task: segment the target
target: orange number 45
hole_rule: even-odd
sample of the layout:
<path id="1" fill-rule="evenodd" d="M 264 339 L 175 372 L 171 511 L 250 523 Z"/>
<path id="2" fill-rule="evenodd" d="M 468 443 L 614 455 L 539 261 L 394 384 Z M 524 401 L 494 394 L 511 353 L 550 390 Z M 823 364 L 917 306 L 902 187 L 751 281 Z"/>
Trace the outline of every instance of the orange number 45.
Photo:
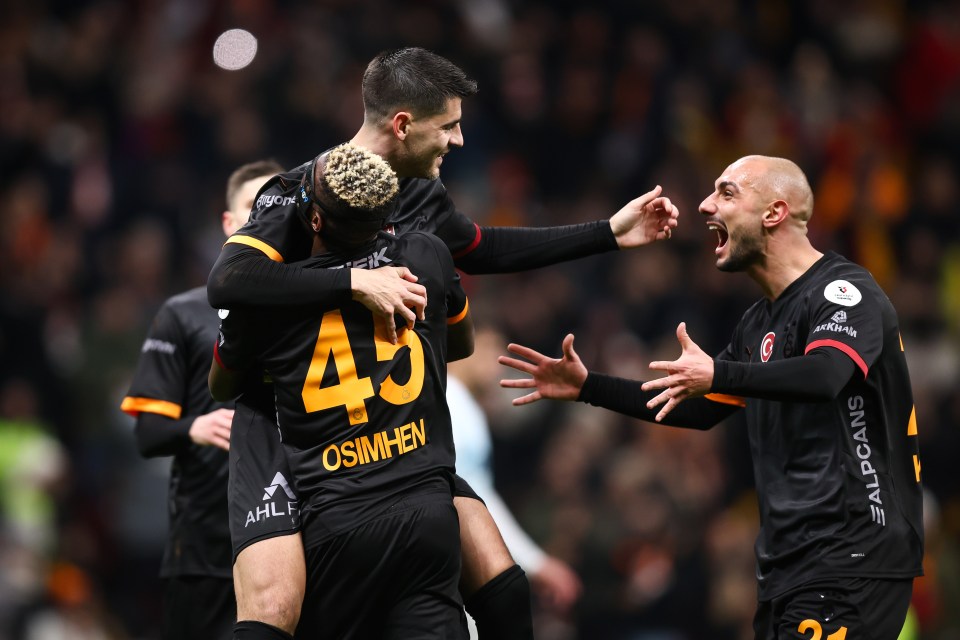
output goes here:
<path id="1" fill-rule="evenodd" d="M 302 397 L 307 413 L 342 406 L 347 410 L 350 425 L 362 424 L 368 421 L 365 400 L 375 395 L 370 377 L 359 377 L 354 356 L 340 310 L 324 313 L 310 365 L 302 389 Z M 406 383 L 400 384 L 388 376 L 381 385 L 378 395 L 387 402 L 398 405 L 408 403 L 416 399 L 421 394 L 424 378 L 424 358 L 423 347 L 418 335 L 412 329 L 399 332 L 397 345 L 374 336 L 377 361 L 390 361 L 401 347 L 406 346 L 410 349 L 410 376 Z M 327 364 L 332 358 L 340 383 L 327 387 L 320 386 Z"/>

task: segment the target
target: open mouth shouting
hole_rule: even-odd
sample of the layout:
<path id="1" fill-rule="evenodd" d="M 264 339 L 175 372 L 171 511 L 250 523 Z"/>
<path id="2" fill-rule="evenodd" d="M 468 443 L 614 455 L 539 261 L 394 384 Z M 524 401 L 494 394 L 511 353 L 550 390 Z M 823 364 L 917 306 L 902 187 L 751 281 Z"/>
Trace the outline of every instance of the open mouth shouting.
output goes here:
<path id="1" fill-rule="evenodd" d="M 718 238 L 718 243 L 715 249 L 715 254 L 719 255 L 727 244 L 729 238 L 729 234 L 725 226 L 718 220 L 708 220 L 707 225 L 708 229 L 714 230 L 717 234 Z"/>

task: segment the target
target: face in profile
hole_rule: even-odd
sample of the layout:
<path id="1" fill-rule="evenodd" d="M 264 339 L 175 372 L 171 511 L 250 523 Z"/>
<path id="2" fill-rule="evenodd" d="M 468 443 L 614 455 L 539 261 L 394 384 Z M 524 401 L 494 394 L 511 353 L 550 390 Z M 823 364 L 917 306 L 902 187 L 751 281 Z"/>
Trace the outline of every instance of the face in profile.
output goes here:
<path id="1" fill-rule="evenodd" d="M 764 258 L 762 226 L 761 222 L 763 209 L 766 205 L 757 189 L 756 168 L 750 163 L 737 162 L 727 168 L 715 183 L 715 190 L 700 204 L 699 211 L 707 217 L 707 226 L 718 234 L 718 244 L 714 251 L 717 258 L 716 265 L 720 270 L 729 272 L 742 271 L 762 262 Z"/>
<path id="2" fill-rule="evenodd" d="M 461 98 L 449 98 L 443 112 L 429 116 L 415 117 L 411 120 L 407 136 L 404 142 L 405 149 L 402 160 L 402 166 L 396 171 L 401 175 L 432 179 L 437 179 L 440 174 L 440 167 L 446 154 L 454 148 L 463 146 L 463 138 L 460 126 L 461 115 Z"/>

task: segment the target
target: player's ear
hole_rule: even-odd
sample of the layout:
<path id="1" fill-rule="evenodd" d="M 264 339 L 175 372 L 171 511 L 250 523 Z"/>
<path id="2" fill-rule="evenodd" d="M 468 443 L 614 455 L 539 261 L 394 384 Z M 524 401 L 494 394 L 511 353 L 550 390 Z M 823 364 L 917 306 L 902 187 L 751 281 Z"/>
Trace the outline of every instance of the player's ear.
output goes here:
<path id="1" fill-rule="evenodd" d="M 413 121 L 412 113 L 401 111 L 395 114 L 392 119 L 392 127 L 395 137 L 399 140 L 403 141 L 409 134 L 411 125 Z"/>
<path id="2" fill-rule="evenodd" d="M 311 215 L 311 226 L 315 233 L 319 233 L 323 225 L 322 222 L 322 217 L 319 212 L 314 208 Z"/>
<path id="3" fill-rule="evenodd" d="M 772 227 L 776 226 L 788 218 L 790 214 L 790 209 L 788 203 L 781 199 L 771 202 L 764 212 L 762 218 L 762 222 L 765 227 Z"/>
<path id="4" fill-rule="evenodd" d="M 234 224 L 232 216 L 230 211 L 224 211 L 221 215 L 221 220 L 222 228 L 226 237 L 230 237 L 237 229 L 238 227 Z"/>

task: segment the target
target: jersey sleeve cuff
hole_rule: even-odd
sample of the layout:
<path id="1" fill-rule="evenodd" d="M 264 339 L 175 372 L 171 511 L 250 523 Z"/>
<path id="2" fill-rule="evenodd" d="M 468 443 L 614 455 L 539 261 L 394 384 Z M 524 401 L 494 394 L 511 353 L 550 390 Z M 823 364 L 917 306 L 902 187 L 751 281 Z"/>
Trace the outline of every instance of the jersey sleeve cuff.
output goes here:
<path id="1" fill-rule="evenodd" d="M 172 402 L 148 398 L 126 396 L 121 403 L 121 410 L 129 415 L 136 417 L 141 413 L 152 413 L 164 416 L 175 420 L 179 419 L 182 413 L 182 407 L 178 404 Z"/>

